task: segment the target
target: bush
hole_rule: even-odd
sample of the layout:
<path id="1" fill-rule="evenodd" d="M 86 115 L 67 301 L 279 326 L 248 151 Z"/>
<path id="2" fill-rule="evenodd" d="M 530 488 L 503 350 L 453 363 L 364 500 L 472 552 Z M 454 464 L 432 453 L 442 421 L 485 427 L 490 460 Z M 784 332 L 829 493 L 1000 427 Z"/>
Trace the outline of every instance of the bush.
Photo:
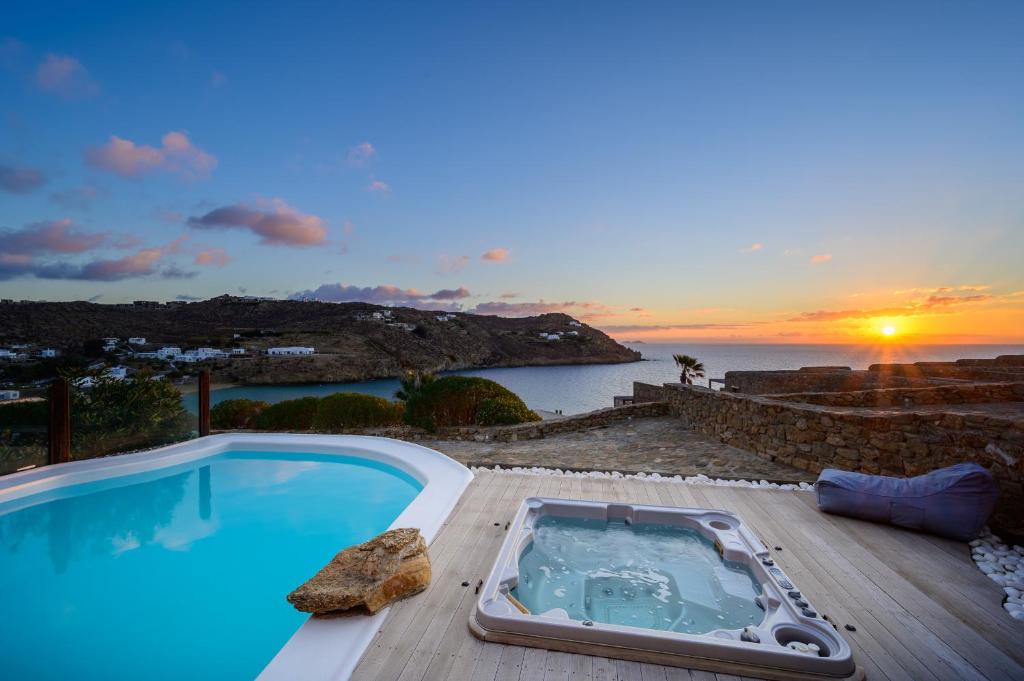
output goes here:
<path id="1" fill-rule="evenodd" d="M 321 399 L 314 424 L 315 430 L 328 431 L 337 431 L 350 428 L 390 426 L 400 424 L 402 420 L 402 406 L 383 398 L 366 394 L 343 392 L 330 395 Z"/>
<path id="2" fill-rule="evenodd" d="M 0 428 L 23 427 L 47 427 L 49 422 L 49 401 L 22 401 L 5 404 L 0 404 Z"/>
<path id="3" fill-rule="evenodd" d="M 531 410 L 517 397 L 511 399 L 507 397 L 496 397 L 483 400 L 478 408 L 476 420 L 478 425 L 488 426 L 495 425 L 510 425 L 540 420 L 539 416 Z"/>
<path id="4" fill-rule="evenodd" d="M 260 430 L 278 431 L 282 430 L 303 431 L 312 429 L 316 418 L 320 399 L 315 397 L 306 397 L 297 399 L 283 401 L 270 405 L 261 411 L 257 418 L 257 425 Z"/>
<path id="5" fill-rule="evenodd" d="M 527 407 L 517 395 L 493 381 L 484 378 L 464 376 L 446 376 L 424 385 L 406 401 L 405 420 L 408 424 L 432 431 L 439 427 L 476 425 L 480 423 L 481 404 L 489 400 L 498 400 L 515 405 L 514 409 L 489 406 L 486 411 L 495 419 L 497 412 L 517 414 L 516 420 L 507 423 L 539 420 L 538 416 Z"/>
<path id="6" fill-rule="evenodd" d="M 261 412 L 269 406 L 267 402 L 242 398 L 227 400 L 220 402 L 211 409 L 211 428 L 223 430 L 244 429 L 256 429 L 258 425 L 258 418 Z"/>

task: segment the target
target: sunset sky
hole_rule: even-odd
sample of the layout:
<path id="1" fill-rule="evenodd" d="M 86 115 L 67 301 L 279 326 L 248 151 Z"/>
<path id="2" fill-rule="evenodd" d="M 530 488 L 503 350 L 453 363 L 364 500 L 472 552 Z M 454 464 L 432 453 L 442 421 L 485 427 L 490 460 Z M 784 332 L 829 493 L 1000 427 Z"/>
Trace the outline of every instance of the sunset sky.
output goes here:
<path id="1" fill-rule="evenodd" d="M 563 310 L 622 339 L 787 342 L 1024 343 L 1024 2 L 693 3 L 673 2 L 358 3 L 6 3 L 0 29 L 0 298 L 108 301 L 202 299 L 224 293 L 371 302 L 511 315 Z"/>

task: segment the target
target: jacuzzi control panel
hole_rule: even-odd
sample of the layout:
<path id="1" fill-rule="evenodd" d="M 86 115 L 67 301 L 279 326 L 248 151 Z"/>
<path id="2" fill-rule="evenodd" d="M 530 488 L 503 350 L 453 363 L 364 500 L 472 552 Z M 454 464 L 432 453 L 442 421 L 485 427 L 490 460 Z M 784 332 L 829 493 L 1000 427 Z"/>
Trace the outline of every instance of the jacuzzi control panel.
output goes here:
<path id="1" fill-rule="evenodd" d="M 789 590 L 795 588 L 792 583 L 778 567 L 773 566 L 768 568 L 769 573 L 774 577 L 782 589 Z"/>

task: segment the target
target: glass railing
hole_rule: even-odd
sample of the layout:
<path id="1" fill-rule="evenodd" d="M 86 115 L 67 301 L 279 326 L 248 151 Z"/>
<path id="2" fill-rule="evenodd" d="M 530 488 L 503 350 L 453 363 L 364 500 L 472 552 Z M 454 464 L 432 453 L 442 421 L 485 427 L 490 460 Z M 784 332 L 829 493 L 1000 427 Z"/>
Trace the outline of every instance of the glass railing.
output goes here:
<path id="1" fill-rule="evenodd" d="M 184 386 L 143 372 L 125 376 L 106 371 L 64 376 L 55 380 L 38 397 L 0 403 L 0 476 L 36 466 L 120 454 L 149 449 L 198 437 L 201 429 L 201 415 L 185 410 L 181 392 L 202 391 L 203 377 L 190 378 Z M 209 401 L 207 396 L 204 404 L 207 415 Z M 205 386 L 208 394 L 208 375 Z"/>

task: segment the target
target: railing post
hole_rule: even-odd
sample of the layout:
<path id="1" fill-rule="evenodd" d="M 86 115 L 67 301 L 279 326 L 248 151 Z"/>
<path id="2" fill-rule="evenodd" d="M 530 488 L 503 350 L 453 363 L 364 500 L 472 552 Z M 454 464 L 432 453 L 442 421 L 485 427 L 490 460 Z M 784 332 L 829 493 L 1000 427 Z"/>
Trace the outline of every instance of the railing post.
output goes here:
<path id="1" fill-rule="evenodd" d="M 70 396 L 68 380 L 64 378 L 57 378 L 52 383 L 50 388 L 49 413 L 49 463 L 53 464 L 66 462 L 70 460 L 71 446 L 70 406 Z"/>
<path id="2" fill-rule="evenodd" d="M 210 434 L 210 371 L 207 369 L 201 369 L 199 376 L 199 388 L 198 399 L 199 421 L 199 436 L 206 436 Z"/>

